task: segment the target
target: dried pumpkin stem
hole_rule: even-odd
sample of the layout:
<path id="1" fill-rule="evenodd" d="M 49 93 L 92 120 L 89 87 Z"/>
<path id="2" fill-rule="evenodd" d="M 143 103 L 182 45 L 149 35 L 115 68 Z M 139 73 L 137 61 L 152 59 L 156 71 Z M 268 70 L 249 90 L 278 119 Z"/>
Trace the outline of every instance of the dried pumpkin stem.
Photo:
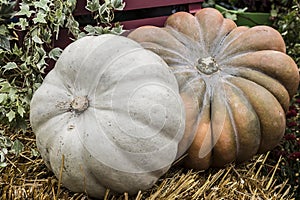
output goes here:
<path id="1" fill-rule="evenodd" d="M 89 102 L 87 96 L 78 96 L 73 99 L 73 100 L 70 104 L 72 112 L 73 111 L 75 111 L 75 113 L 81 113 L 85 111 L 89 106 Z"/>
<path id="2" fill-rule="evenodd" d="M 218 71 L 219 69 L 219 68 L 214 58 L 209 56 L 210 57 L 202 58 L 198 59 L 198 64 L 197 62 L 196 68 L 202 73 L 209 75 L 214 73 Z"/>

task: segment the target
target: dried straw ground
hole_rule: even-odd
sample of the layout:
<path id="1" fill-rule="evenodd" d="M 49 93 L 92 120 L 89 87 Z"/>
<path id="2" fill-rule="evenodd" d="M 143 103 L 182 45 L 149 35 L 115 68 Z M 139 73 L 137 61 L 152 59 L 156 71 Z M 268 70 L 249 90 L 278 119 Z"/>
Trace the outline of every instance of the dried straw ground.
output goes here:
<path id="1" fill-rule="evenodd" d="M 155 186 L 147 191 L 141 192 L 134 196 L 128 196 L 126 193 L 115 197 L 108 189 L 105 199 L 113 199 L 117 200 L 130 199 L 136 200 L 145 199 L 149 200 L 160 199 L 208 199 L 212 200 L 217 199 L 228 199 L 232 200 L 237 199 L 293 199 L 289 185 L 287 184 L 288 180 L 280 183 L 273 177 L 278 168 L 280 159 L 275 166 L 269 166 L 266 161 L 268 158 L 268 154 L 256 156 L 252 161 L 236 166 L 230 165 L 223 169 L 212 169 L 205 171 L 195 171 L 183 169 L 179 167 L 173 166 L 169 172 L 159 180 Z M 17 200 L 18 199 L 43 199 L 47 200 L 70 199 L 89 199 L 85 194 L 72 193 L 61 185 L 59 180 L 46 168 L 41 158 L 32 156 L 32 149 L 36 149 L 34 136 L 31 132 L 26 134 L 13 135 L 10 137 L 21 137 L 21 141 L 26 145 L 25 151 L 17 158 L 8 158 L 9 165 L 5 168 L 0 169 L 1 174 L 0 179 L 0 199 L 4 200 L 9 199 Z"/>

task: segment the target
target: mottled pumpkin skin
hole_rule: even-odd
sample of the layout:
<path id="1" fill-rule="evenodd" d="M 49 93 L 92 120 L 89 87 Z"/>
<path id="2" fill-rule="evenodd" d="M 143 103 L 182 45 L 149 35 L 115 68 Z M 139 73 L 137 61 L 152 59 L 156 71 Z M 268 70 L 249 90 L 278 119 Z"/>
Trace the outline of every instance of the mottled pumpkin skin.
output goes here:
<path id="1" fill-rule="evenodd" d="M 290 100 L 297 90 L 299 82 L 299 75 L 297 65 L 285 52 L 285 44 L 280 34 L 271 27 L 259 26 L 251 28 L 245 27 L 237 27 L 232 20 L 224 19 L 221 13 L 211 8 L 205 8 L 193 15 L 183 12 L 175 13 L 168 18 L 164 27 L 144 26 L 133 31 L 128 36 L 159 55 L 165 60 L 176 76 L 179 86 L 181 96 L 185 104 L 186 114 L 186 123 L 185 136 L 181 144 L 184 145 L 191 144 L 184 161 L 185 166 L 197 169 L 206 169 L 211 166 L 216 167 L 221 167 L 233 161 L 240 162 L 247 160 L 257 153 L 263 153 L 273 148 L 280 142 L 285 130 L 285 113 L 288 108 Z"/>

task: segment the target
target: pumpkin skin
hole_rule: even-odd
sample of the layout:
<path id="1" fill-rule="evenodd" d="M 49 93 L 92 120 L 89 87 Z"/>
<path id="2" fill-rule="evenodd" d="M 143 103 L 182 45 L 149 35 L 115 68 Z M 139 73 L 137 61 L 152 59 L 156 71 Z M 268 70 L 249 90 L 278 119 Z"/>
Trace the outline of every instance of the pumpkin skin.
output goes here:
<path id="1" fill-rule="evenodd" d="M 138 42 L 147 49 L 151 50 L 163 58 L 167 63 L 177 78 L 181 95 L 185 104 L 186 116 L 186 126 L 184 140 L 191 145 L 184 160 L 184 166 L 201 170 L 210 167 L 221 167 L 234 161 L 241 162 L 249 159 L 257 153 L 263 153 L 273 148 L 280 142 L 285 130 L 285 113 L 288 109 L 290 98 L 296 93 L 299 82 L 299 75 L 297 65 L 285 52 L 285 44 L 280 34 L 271 27 L 259 26 L 251 28 L 245 27 L 238 27 L 231 19 L 224 19 L 220 12 L 212 8 L 206 8 L 197 12 L 194 16 L 188 13 L 182 12 L 175 13 L 168 18 L 164 27 L 144 26 L 132 31 L 128 37 Z"/>
<path id="2" fill-rule="evenodd" d="M 180 96 L 177 82 L 175 77 L 166 64 L 159 56 L 143 48 L 136 42 L 125 37 L 106 34 L 106 35 L 85 37 L 74 42 L 65 49 L 56 64 L 54 69 L 47 75 L 39 89 L 34 93 L 31 103 L 30 121 L 36 137 L 37 146 L 47 166 L 59 177 L 62 164 L 62 184 L 74 192 L 86 192 L 90 197 L 103 198 L 107 188 L 120 193 L 127 192 L 132 194 L 150 187 L 169 169 L 178 152 L 178 142 L 183 138 L 185 118 L 184 106 Z"/>

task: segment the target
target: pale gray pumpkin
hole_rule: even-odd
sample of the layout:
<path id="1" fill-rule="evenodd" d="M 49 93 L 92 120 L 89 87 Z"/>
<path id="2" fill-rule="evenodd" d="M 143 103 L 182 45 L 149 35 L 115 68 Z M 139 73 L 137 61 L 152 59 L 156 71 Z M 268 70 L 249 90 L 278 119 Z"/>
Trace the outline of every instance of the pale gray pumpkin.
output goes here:
<path id="1" fill-rule="evenodd" d="M 176 79 L 163 60 L 155 54 L 142 48 L 139 44 L 125 37 L 110 35 L 84 37 L 74 42 L 65 49 L 57 62 L 55 67 L 46 77 L 40 88 L 35 92 L 31 104 L 30 122 L 37 139 L 37 146 L 46 164 L 54 173 L 58 177 L 63 162 L 62 181 L 63 185 L 75 192 L 87 192 L 89 196 L 101 198 L 105 193 L 106 188 L 122 193 L 126 192 L 133 193 L 149 188 L 168 170 L 178 154 L 178 144 L 183 135 L 185 122 L 185 114 Z"/>

